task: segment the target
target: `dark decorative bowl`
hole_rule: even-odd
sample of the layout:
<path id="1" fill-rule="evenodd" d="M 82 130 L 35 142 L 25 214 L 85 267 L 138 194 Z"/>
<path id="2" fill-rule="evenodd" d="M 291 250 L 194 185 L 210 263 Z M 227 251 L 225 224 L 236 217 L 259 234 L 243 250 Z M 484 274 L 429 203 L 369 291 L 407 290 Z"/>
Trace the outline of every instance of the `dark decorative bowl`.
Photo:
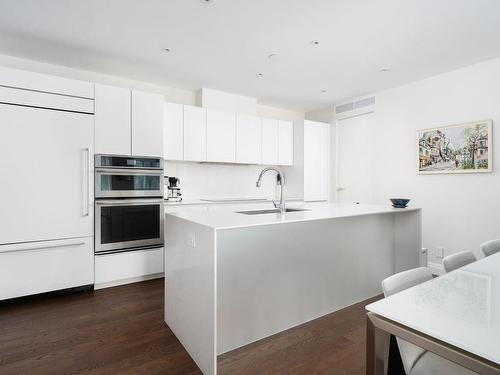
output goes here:
<path id="1" fill-rule="evenodd" d="M 389 200 L 393 203 L 393 207 L 396 208 L 406 208 L 408 203 L 411 200 L 409 199 L 391 199 Z"/>

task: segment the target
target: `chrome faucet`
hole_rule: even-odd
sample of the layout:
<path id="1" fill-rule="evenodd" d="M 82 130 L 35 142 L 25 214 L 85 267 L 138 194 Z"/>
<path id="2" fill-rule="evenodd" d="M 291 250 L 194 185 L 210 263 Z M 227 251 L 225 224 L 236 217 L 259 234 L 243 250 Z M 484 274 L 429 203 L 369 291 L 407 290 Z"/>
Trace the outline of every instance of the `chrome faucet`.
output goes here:
<path id="1" fill-rule="evenodd" d="M 280 198 L 279 203 L 274 201 L 273 202 L 274 206 L 279 209 L 281 214 L 285 213 L 286 211 L 283 191 L 285 180 L 284 174 L 277 169 L 269 167 L 263 169 L 260 173 L 256 182 L 256 187 L 260 188 L 262 178 L 265 173 L 269 171 L 275 171 L 277 175 L 277 186 L 279 186 L 280 196 Z"/>

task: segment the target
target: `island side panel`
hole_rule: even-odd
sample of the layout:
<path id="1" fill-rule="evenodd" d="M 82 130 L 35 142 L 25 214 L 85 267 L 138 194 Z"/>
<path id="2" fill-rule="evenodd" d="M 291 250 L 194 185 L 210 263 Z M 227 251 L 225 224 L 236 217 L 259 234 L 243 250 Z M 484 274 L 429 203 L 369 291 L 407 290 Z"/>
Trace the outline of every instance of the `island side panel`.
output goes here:
<path id="1" fill-rule="evenodd" d="M 381 281 L 394 273 L 394 220 L 393 213 L 290 223 L 222 230 L 218 230 L 217 270 L 218 305 L 217 328 L 218 332 L 217 353 L 220 354 L 322 316 L 381 293 Z"/>
<path id="2" fill-rule="evenodd" d="M 394 232 L 395 254 L 395 273 L 407 270 L 421 266 L 427 266 L 426 261 L 426 256 L 421 255 L 422 241 L 422 222 L 421 220 L 422 210 L 416 210 L 408 211 L 402 210 L 394 214 L 395 228 Z"/>
<path id="3" fill-rule="evenodd" d="M 216 272 L 215 249 L 216 233 L 214 229 L 190 222 L 167 214 L 165 220 L 165 321 L 204 374 L 212 375 L 216 374 Z"/>

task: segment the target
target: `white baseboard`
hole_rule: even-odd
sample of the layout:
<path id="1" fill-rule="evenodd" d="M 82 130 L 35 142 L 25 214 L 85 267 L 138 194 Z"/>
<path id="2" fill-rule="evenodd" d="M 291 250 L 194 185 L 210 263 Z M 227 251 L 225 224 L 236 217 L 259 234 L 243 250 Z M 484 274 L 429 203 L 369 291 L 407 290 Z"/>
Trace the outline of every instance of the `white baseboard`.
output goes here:
<path id="1" fill-rule="evenodd" d="M 435 275 L 439 276 L 444 274 L 445 272 L 443 265 L 438 263 L 428 262 L 427 268 L 430 270 L 433 275 Z"/>
<path id="2" fill-rule="evenodd" d="M 94 286 L 94 290 L 97 290 L 116 286 L 128 284 L 138 282 L 145 281 L 153 279 L 162 278 L 164 277 L 164 273 L 155 273 L 157 274 L 153 274 L 136 277 L 107 282 L 96 284 Z"/>

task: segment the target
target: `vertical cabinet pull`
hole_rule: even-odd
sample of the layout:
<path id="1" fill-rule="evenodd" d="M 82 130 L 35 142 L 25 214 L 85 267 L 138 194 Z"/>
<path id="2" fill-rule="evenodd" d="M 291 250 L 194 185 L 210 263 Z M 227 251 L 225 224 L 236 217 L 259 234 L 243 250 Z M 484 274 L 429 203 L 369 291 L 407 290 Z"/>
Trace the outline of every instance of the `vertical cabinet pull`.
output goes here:
<path id="1" fill-rule="evenodd" d="M 86 170 L 87 171 L 83 172 L 87 174 L 84 176 L 85 185 L 84 204 L 83 216 L 89 216 L 90 212 L 90 192 L 91 180 L 90 182 L 91 177 L 90 172 L 91 166 L 91 162 L 90 158 L 91 156 L 90 152 L 90 148 L 85 148 L 86 158 Z"/>

